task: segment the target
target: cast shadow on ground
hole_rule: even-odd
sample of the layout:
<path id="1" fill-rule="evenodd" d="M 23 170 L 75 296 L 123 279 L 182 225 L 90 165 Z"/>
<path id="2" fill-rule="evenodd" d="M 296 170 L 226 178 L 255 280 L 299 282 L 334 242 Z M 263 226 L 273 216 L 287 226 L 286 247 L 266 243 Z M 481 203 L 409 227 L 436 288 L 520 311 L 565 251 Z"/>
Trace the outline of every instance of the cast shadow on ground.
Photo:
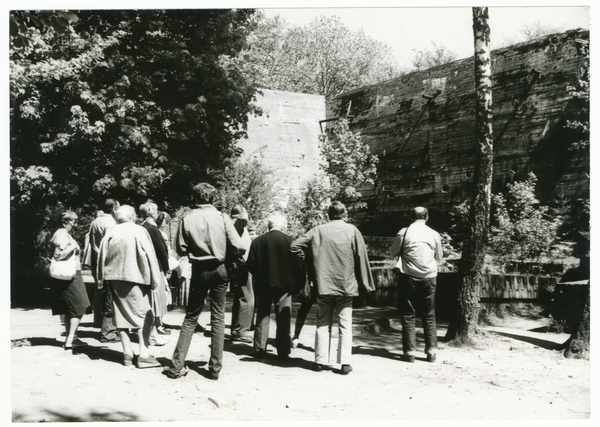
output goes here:
<path id="1" fill-rule="evenodd" d="M 499 335 L 514 339 L 520 341 L 526 342 L 547 350 L 559 350 L 564 348 L 562 343 L 558 343 L 533 337 L 524 336 L 520 335 L 497 331 L 488 331 L 490 332 Z"/>
<path id="2" fill-rule="evenodd" d="M 102 360 L 118 364 L 123 364 L 123 351 L 121 350 L 119 351 L 110 349 L 106 347 L 87 345 L 89 346 L 76 347 L 72 350 L 74 354 L 83 354 L 87 356 L 90 360 Z"/>
<path id="3" fill-rule="evenodd" d="M 14 423 L 21 422 L 101 422 L 133 422 L 138 421 L 138 417 L 131 413 L 121 411 L 101 412 L 91 411 L 90 413 L 83 416 L 65 414 L 50 410 L 45 410 L 45 415 L 40 416 L 40 418 L 36 420 L 28 419 L 27 414 L 15 413 L 12 414 L 12 420 Z"/>

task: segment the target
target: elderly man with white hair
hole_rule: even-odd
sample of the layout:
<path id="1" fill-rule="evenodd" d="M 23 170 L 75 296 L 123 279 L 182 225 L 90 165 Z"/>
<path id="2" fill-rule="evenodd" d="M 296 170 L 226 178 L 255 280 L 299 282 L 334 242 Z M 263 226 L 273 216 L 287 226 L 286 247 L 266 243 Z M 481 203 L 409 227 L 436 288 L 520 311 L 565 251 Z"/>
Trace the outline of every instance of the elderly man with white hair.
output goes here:
<path id="1" fill-rule="evenodd" d="M 254 335 L 254 351 L 256 357 L 264 357 L 267 353 L 267 344 L 269 333 L 271 305 L 275 304 L 276 324 L 276 345 L 278 358 L 283 359 L 289 358 L 291 340 L 290 333 L 291 325 L 292 295 L 299 285 L 304 283 L 304 272 L 302 263 L 288 250 L 293 239 L 284 233 L 287 227 L 287 220 L 282 214 L 274 213 L 268 220 L 268 232 L 254 239 L 251 244 L 247 263 L 248 269 L 252 275 L 257 313 L 256 328 Z"/>

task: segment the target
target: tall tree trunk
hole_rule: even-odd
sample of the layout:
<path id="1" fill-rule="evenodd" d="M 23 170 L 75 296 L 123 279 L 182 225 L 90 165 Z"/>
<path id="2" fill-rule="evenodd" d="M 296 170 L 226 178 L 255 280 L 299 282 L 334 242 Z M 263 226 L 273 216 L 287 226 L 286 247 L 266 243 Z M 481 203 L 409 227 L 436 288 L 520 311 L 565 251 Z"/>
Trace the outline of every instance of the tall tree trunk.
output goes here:
<path id="1" fill-rule="evenodd" d="M 476 99 L 476 144 L 474 170 L 474 197 L 469 216 L 469 233 L 464 240 L 460 268 L 462 282 L 458 290 L 458 301 L 453 322 L 451 321 L 446 338 L 462 341 L 469 341 L 477 331 L 479 312 L 480 284 L 485 255 L 485 242 L 489 225 L 493 163 L 492 110 L 491 56 L 490 51 L 490 31 L 488 23 L 488 7 L 473 7 L 473 17 Z"/>

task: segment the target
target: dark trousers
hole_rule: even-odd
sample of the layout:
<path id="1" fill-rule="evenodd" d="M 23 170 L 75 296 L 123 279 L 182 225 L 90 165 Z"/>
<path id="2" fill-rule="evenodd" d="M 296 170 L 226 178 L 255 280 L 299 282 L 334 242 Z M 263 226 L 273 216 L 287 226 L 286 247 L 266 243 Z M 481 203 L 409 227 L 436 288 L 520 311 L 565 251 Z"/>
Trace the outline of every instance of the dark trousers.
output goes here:
<path id="1" fill-rule="evenodd" d="M 113 339 L 118 336 L 117 330 L 112 317 L 107 317 L 102 314 L 102 291 L 98 288 L 96 279 L 95 268 L 92 268 L 92 275 L 96 284 L 93 300 L 93 317 L 94 327 L 100 327 L 100 338 Z"/>
<path id="2" fill-rule="evenodd" d="M 210 373 L 219 373 L 222 368 L 224 337 L 224 325 L 227 282 L 227 273 L 224 264 L 217 266 L 206 266 L 199 263 L 192 263 L 192 268 L 188 301 L 186 312 L 179 337 L 172 359 L 172 366 L 175 371 L 179 371 L 184 367 L 185 361 L 193 335 L 207 295 L 210 291 L 211 325 L 211 354 L 208 365 Z"/>
<path id="3" fill-rule="evenodd" d="M 300 307 L 296 315 L 294 334 L 293 338 L 298 338 L 305 323 L 307 316 L 317 299 L 316 287 L 312 289 L 310 298 L 303 299 Z"/>
<path id="4" fill-rule="evenodd" d="M 291 346 L 290 337 L 292 304 L 292 297 L 290 293 L 278 288 L 270 288 L 266 287 L 255 294 L 257 310 L 257 323 L 254 335 L 254 351 L 266 351 L 269 334 L 271 305 L 275 304 L 276 324 L 276 346 L 278 356 L 284 357 L 289 355 Z"/>
<path id="5" fill-rule="evenodd" d="M 252 277 L 245 266 L 237 268 L 233 273 L 230 282 L 233 295 L 232 317 L 231 328 L 231 333 L 232 337 L 246 336 L 250 334 L 254 311 L 254 294 L 252 286 Z"/>
<path id="6" fill-rule="evenodd" d="M 415 355 L 416 349 L 415 316 L 420 315 L 424 332 L 425 342 L 425 354 L 435 354 L 437 347 L 437 336 L 435 312 L 435 300 L 436 278 L 428 278 L 422 279 L 416 278 L 399 273 L 400 279 L 400 306 L 402 329 L 403 354 L 408 355 Z"/>

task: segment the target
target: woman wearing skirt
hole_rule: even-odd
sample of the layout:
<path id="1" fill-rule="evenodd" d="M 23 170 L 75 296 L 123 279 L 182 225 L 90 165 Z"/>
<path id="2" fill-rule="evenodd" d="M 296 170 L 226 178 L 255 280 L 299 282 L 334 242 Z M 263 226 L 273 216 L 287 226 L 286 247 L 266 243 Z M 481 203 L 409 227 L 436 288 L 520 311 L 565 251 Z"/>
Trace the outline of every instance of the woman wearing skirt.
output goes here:
<path id="1" fill-rule="evenodd" d="M 82 316 L 91 312 L 91 306 L 81 273 L 81 267 L 78 261 L 80 250 L 79 246 L 70 234 L 77 223 L 77 215 L 71 211 L 63 212 L 61 219 L 63 227 L 55 232 L 50 243 L 51 256 L 54 262 L 72 262 L 74 275 L 71 279 L 51 277 L 52 306 L 52 315 L 64 315 L 64 322 L 66 330 L 66 339 L 63 347 L 68 350 L 78 346 L 88 345 L 77 338 L 77 330 Z"/>
<path id="2" fill-rule="evenodd" d="M 163 278 L 150 237 L 144 227 L 135 224 L 136 217 L 135 208 L 123 204 L 116 213 L 117 224 L 108 230 L 101 243 L 98 260 L 97 275 L 99 286 L 110 286 L 113 298 L 114 320 L 122 342 L 124 355 L 123 364 L 130 367 L 135 359 L 128 331 L 133 329 L 137 332 L 139 344 L 139 353 L 135 362 L 138 368 L 160 367 L 160 363 L 149 353 L 149 342 L 150 332 L 154 324 L 154 313 L 152 309 L 150 296 L 153 290 L 157 289 Z"/>

